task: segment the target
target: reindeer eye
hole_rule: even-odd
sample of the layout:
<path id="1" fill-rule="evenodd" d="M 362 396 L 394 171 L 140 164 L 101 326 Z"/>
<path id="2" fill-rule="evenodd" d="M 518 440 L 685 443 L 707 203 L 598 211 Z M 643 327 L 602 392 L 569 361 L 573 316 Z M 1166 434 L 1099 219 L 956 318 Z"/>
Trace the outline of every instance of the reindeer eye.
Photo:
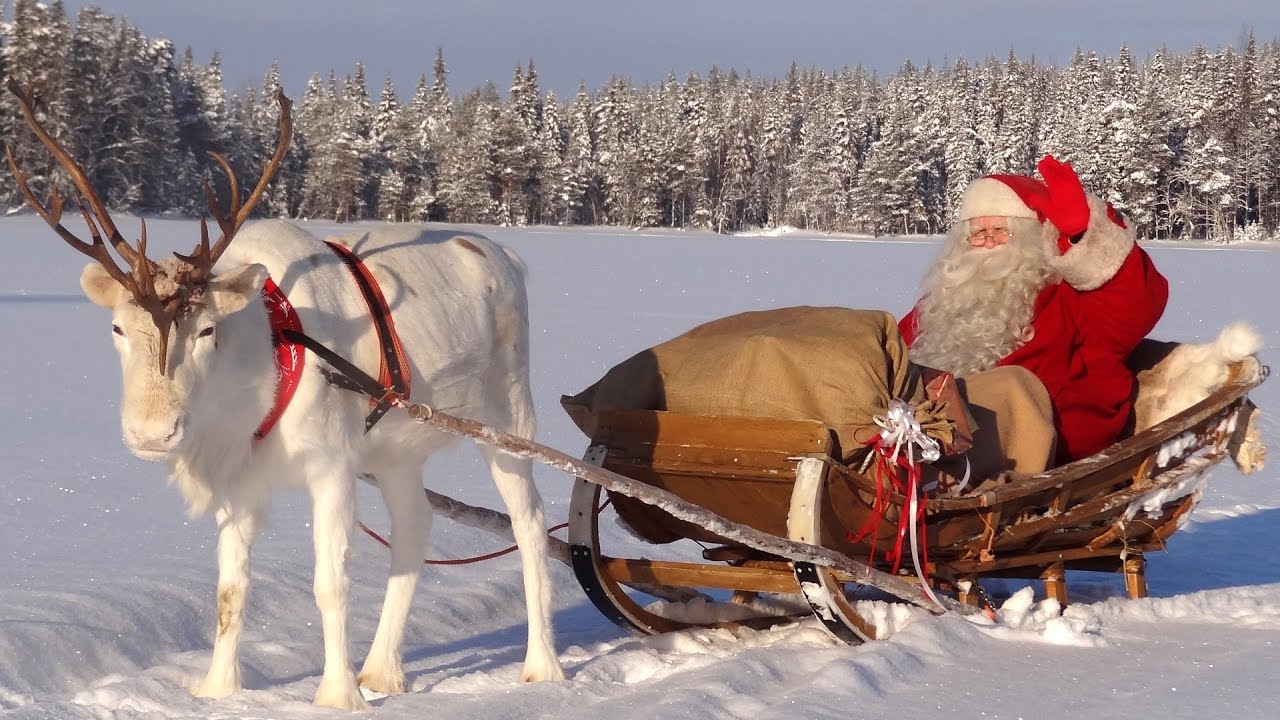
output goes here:
<path id="1" fill-rule="evenodd" d="M 123 337 L 124 333 L 120 326 L 113 324 L 112 328 L 112 332 L 115 334 Z"/>
<path id="2" fill-rule="evenodd" d="M 199 331 L 197 338 L 203 338 L 208 337 L 213 335 L 214 331 L 214 326 L 208 326 Z"/>

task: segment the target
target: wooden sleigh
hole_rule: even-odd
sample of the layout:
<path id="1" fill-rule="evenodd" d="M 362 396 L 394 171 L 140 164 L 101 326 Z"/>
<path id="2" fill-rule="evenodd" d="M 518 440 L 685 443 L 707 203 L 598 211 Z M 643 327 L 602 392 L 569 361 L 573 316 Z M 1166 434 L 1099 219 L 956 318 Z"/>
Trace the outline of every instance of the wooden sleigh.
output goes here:
<path id="1" fill-rule="evenodd" d="M 1122 572 L 1130 598 L 1146 597 L 1145 553 L 1163 549 L 1200 499 L 1205 472 L 1237 450 L 1254 409 L 1247 396 L 1267 375 L 1252 357 L 1230 366 L 1229 381 L 1200 402 L 1085 459 L 1032 476 L 1018 477 L 968 494 L 926 499 L 927 563 L 922 574 L 941 595 L 971 604 L 982 604 L 979 580 L 998 576 L 1041 580 L 1048 596 L 1067 603 L 1066 570 Z M 666 491 L 724 518 L 777 537 L 817 545 L 882 570 L 888 569 L 882 552 L 872 559 L 872 543 L 882 551 L 893 543 L 906 496 L 880 487 L 883 522 L 867 535 L 877 491 L 876 477 L 840 463 L 836 436 L 823 422 L 695 415 L 646 410 L 598 411 L 585 462 Z M 571 497 L 569 536 L 575 575 L 595 607 L 623 628 L 648 635 L 697 626 L 768 625 L 795 617 L 794 608 L 808 608 L 834 636 L 851 643 L 876 638 L 876 627 L 856 610 L 854 600 L 863 586 L 850 572 L 753 549 L 621 493 L 610 492 L 607 512 L 600 484 L 578 477 Z M 612 511 L 631 533 L 656 546 L 688 539 L 703 545 L 700 559 L 621 557 L 601 546 L 601 515 Z M 690 618 L 638 599 L 626 587 L 660 599 L 731 590 L 731 601 L 743 607 L 735 620 Z M 752 613 L 759 595 L 800 595 L 789 611 Z M 919 583 L 910 561 L 898 575 Z M 584 408 L 565 405 L 571 415 Z"/>

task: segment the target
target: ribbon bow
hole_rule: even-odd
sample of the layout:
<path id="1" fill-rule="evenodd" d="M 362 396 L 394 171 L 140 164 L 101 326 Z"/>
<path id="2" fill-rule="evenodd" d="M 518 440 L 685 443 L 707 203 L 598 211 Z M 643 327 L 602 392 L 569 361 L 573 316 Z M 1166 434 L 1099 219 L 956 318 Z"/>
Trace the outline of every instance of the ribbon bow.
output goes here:
<path id="1" fill-rule="evenodd" d="M 890 401 L 887 411 L 884 415 L 874 415 L 873 420 L 881 429 L 877 445 L 883 448 L 892 448 L 887 458 L 893 463 L 897 463 L 900 453 L 905 446 L 908 450 L 906 458 L 908 464 L 914 465 L 914 459 L 910 451 L 912 446 L 918 447 L 921 460 L 931 462 L 938 460 L 941 454 L 939 443 L 933 438 L 926 435 L 920 423 L 916 421 L 914 408 L 903 400 L 895 398 Z"/>

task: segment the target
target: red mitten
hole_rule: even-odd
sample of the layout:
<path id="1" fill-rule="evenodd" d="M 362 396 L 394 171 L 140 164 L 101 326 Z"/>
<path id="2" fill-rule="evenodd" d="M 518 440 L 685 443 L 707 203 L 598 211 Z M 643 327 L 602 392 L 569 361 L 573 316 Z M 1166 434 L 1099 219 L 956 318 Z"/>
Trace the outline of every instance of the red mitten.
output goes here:
<path id="1" fill-rule="evenodd" d="M 1051 200 L 1049 206 L 1043 209 L 1043 214 L 1065 236 L 1073 242 L 1078 241 L 1079 237 L 1088 227 L 1090 215 L 1089 207 L 1084 190 L 1076 173 L 1070 164 L 1057 161 L 1052 155 L 1046 155 L 1037 166 L 1048 190 Z"/>

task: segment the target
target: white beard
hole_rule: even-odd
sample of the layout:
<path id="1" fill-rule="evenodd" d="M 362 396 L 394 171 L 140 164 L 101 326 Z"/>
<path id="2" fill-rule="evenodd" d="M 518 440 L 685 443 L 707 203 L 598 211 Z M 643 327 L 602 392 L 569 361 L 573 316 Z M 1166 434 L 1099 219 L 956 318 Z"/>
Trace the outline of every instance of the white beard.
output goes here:
<path id="1" fill-rule="evenodd" d="M 1041 290 L 1058 279 L 1049 262 L 1056 235 L 1034 220 L 1010 218 L 1011 239 L 1005 244 L 994 249 L 974 248 L 968 244 L 969 224 L 961 221 L 953 229 L 942 251 L 922 283 L 922 297 L 917 306 L 917 322 L 915 339 L 910 349 L 910 359 L 919 364 L 948 371 L 959 377 L 995 367 L 1000 360 L 1031 339 L 1035 301 Z"/>

